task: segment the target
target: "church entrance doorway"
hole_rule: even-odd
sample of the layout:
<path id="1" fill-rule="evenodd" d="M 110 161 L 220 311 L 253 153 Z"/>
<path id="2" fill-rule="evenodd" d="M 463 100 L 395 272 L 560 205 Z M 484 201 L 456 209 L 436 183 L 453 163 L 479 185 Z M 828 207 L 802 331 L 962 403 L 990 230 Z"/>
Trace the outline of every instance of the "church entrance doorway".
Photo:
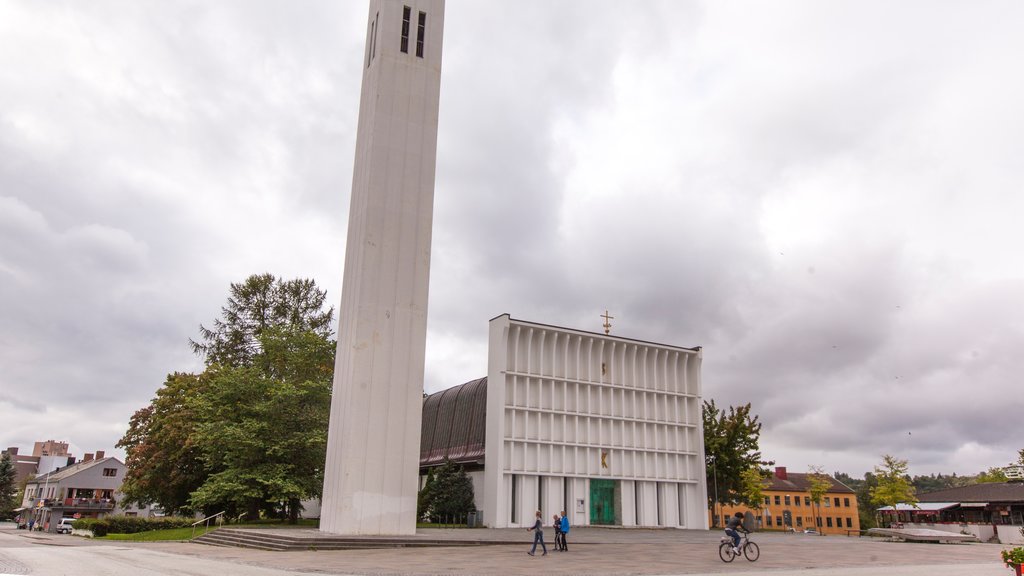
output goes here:
<path id="1" fill-rule="evenodd" d="M 615 525 L 615 489 L 616 481 L 604 479 L 590 479 L 590 524 L 595 525 Z"/>

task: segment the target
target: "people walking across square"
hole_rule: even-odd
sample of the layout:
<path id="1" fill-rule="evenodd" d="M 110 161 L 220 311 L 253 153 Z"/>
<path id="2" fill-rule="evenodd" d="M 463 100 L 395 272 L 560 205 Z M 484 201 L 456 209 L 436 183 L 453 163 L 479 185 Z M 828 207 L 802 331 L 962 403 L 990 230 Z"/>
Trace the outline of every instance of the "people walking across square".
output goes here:
<path id="1" fill-rule="evenodd" d="M 530 552 L 527 553 L 531 556 L 534 556 L 538 542 L 542 545 L 543 552 L 542 556 L 547 554 L 547 550 L 543 538 L 542 512 L 538 510 L 535 515 L 535 522 L 533 526 L 527 529 L 527 531 L 535 531 L 533 545 Z"/>
<path id="2" fill-rule="evenodd" d="M 562 551 L 561 540 L 562 536 L 561 527 L 561 520 L 558 514 L 553 515 L 553 528 L 555 529 L 554 546 L 555 551 Z"/>

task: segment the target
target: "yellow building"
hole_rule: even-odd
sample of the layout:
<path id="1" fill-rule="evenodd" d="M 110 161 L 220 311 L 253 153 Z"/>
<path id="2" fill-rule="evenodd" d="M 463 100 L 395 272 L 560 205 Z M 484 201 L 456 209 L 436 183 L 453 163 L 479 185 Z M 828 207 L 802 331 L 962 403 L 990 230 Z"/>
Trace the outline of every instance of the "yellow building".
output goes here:
<path id="1" fill-rule="evenodd" d="M 718 518 L 712 515 L 710 525 L 721 527 L 736 512 L 752 512 L 756 519 L 760 530 L 790 530 L 801 531 L 812 529 L 824 534 L 839 534 L 846 535 L 848 531 L 860 531 L 857 499 L 854 491 L 831 476 L 825 476 L 833 483 L 817 506 L 811 500 L 809 474 L 801 473 L 788 473 L 785 467 L 777 467 L 771 482 L 763 491 L 764 502 L 760 510 L 752 510 L 742 505 L 736 506 L 728 505 L 718 506 L 716 511 Z"/>

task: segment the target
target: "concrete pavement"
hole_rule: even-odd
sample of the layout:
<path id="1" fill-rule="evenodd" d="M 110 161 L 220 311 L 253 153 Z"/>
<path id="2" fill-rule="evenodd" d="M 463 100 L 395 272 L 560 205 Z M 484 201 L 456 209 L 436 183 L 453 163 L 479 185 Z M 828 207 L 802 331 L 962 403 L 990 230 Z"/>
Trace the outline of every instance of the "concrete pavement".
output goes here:
<path id="1" fill-rule="evenodd" d="M 521 575 L 551 574 L 709 575 L 714 574 L 793 576 L 864 576 L 880 574 L 896 576 L 1005 576 L 1012 573 L 999 562 L 1000 544 L 919 544 L 887 542 L 864 538 L 766 533 L 753 536 L 761 548 L 761 557 L 755 564 L 739 559 L 726 565 L 717 556 L 718 532 L 697 531 L 576 528 L 570 534 L 568 553 L 550 551 L 546 557 L 525 555 L 532 540 L 525 530 L 425 530 L 431 538 L 492 538 L 519 545 L 326 551 L 274 552 L 204 546 L 192 543 L 131 543 L 98 541 L 63 535 L 28 534 L 24 531 L 0 530 L 0 569 L 13 568 L 12 574 L 66 574 L 107 576 L 193 574 L 276 576 L 307 574 L 498 574 Z"/>

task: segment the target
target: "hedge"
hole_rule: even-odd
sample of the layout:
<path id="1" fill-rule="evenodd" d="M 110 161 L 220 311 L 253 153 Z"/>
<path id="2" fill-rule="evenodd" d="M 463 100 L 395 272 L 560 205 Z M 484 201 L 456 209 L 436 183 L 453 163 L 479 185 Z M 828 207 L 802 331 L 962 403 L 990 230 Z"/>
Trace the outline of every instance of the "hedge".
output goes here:
<path id="1" fill-rule="evenodd" d="M 110 533 L 121 534 L 128 534 L 149 531 L 189 527 L 195 522 L 195 518 L 175 517 L 150 518 L 131 516 L 110 516 L 102 518 L 84 518 L 76 520 L 73 525 L 74 529 L 90 530 L 97 537 L 101 537 Z"/>

